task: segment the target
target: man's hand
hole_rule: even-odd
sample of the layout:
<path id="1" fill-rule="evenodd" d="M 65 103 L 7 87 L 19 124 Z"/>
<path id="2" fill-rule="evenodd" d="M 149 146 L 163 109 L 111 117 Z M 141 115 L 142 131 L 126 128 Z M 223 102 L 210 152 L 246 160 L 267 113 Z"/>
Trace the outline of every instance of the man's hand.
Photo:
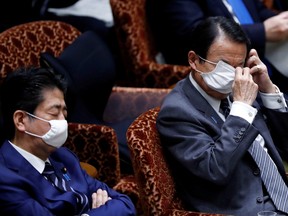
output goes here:
<path id="1" fill-rule="evenodd" d="M 249 53 L 248 58 L 246 62 L 246 65 L 249 69 L 250 67 L 250 73 L 252 76 L 254 81 L 258 86 L 260 91 L 264 93 L 275 93 L 275 87 L 271 80 L 270 79 L 267 69 L 266 65 L 261 61 L 256 50 L 255 49 L 251 49 Z"/>
<path id="2" fill-rule="evenodd" d="M 92 195 L 92 209 L 94 208 L 98 208 L 99 206 L 104 205 L 108 200 L 112 200 L 111 199 L 108 195 L 106 190 L 99 189 L 94 193 Z"/>
<path id="3" fill-rule="evenodd" d="M 233 97 L 233 101 L 239 101 L 247 104 L 250 105 L 255 101 L 258 91 L 258 85 L 254 82 L 251 74 L 250 73 L 250 68 L 246 67 L 242 68 L 237 66 L 235 74 L 235 79 L 232 88 Z"/>
<path id="4" fill-rule="evenodd" d="M 267 19 L 267 20 L 264 21 L 264 26 L 265 30 L 266 40 L 270 42 L 276 42 L 286 40 L 288 39 L 288 11 L 286 11 Z"/>

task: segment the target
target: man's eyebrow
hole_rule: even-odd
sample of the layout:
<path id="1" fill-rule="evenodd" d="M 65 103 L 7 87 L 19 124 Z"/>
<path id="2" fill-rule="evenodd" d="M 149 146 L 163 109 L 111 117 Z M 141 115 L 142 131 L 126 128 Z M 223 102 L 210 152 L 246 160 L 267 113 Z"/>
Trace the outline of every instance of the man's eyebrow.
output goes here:
<path id="1" fill-rule="evenodd" d="M 246 60 L 245 62 L 245 60 L 241 62 L 237 65 L 236 66 L 236 67 L 242 65 L 240 66 L 245 65 Z M 235 66 L 231 65 L 228 61 L 224 59 L 220 59 L 219 62 L 220 60 L 234 67 Z"/>
<path id="2" fill-rule="evenodd" d="M 60 104 L 55 104 L 51 106 L 50 106 L 49 110 L 51 110 L 55 109 L 60 110 L 62 107 Z M 64 108 L 64 110 L 67 110 L 67 106 L 66 105 L 62 108 Z"/>

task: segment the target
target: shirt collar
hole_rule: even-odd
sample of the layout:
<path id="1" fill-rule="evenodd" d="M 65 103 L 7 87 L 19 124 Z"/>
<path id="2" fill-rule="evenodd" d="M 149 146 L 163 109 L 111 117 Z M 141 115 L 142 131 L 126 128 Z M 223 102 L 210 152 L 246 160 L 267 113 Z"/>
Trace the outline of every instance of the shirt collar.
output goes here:
<path id="1" fill-rule="evenodd" d="M 21 148 L 14 144 L 10 141 L 9 142 L 15 149 L 18 152 L 35 168 L 41 175 L 44 170 L 45 166 L 45 161 L 39 158 L 27 151 Z"/>
<path id="2" fill-rule="evenodd" d="M 221 101 L 212 97 L 205 92 L 198 84 L 194 79 L 192 76 L 192 73 L 190 73 L 189 76 L 189 78 L 194 87 L 199 91 L 199 92 L 207 101 L 213 108 L 218 114 L 219 112 L 219 110 Z"/>

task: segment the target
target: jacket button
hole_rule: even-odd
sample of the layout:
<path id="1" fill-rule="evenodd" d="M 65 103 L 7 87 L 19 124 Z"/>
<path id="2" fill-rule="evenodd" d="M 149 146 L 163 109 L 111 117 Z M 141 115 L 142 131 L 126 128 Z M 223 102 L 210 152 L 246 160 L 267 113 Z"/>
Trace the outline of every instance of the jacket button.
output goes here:
<path id="1" fill-rule="evenodd" d="M 257 203 L 262 203 L 263 202 L 263 198 L 261 197 L 257 197 L 256 201 L 257 199 Z"/>
<path id="2" fill-rule="evenodd" d="M 257 176 L 260 174 L 260 171 L 257 167 L 253 172 L 254 175 Z"/>

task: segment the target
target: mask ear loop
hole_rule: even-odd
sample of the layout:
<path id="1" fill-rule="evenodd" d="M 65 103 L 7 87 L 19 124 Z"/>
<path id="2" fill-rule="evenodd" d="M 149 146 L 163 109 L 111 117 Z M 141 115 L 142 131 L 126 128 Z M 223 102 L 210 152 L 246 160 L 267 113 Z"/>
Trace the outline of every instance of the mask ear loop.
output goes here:
<path id="1" fill-rule="evenodd" d="M 27 134 L 28 134 L 35 137 L 42 138 L 42 136 L 29 132 L 25 130 L 24 132 Z"/>
<path id="2" fill-rule="evenodd" d="M 201 56 L 197 55 L 200 59 L 204 61 L 214 65 L 221 64 L 222 66 L 223 67 L 228 70 L 235 70 L 235 68 L 231 65 L 221 60 L 220 61 L 216 63 L 203 58 Z"/>
<path id="3" fill-rule="evenodd" d="M 200 59 L 211 64 L 216 65 L 217 65 L 217 63 L 210 61 L 201 57 L 202 56 L 197 55 Z"/>
<path id="4" fill-rule="evenodd" d="M 51 128 L 51 125 L 49 121 L 34 115 L 26 111 L 25 112 L 26 114 L 30 116 L 39 120 L 41 120 L 45 122 L 48 122 L 50 125 Z M 44 137 L 39 135 L 26 131 L 27 130 L 23 131 L 27 134 L 28 134 L 35 137 L 41 138 Z"/>
<path id="5" fill-rule="evenodd" d="M 34 115 L 30 113 L 25 111 L 25 113 L 34 118 L 44 121 L 49 123 L 49 121 Z"/>

